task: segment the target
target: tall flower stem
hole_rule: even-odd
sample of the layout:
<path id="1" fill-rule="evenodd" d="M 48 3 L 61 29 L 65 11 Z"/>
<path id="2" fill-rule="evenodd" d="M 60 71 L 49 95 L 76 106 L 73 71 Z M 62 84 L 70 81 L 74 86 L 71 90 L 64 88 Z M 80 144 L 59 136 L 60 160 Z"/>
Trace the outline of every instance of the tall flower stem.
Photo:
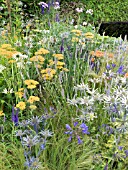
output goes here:
<path id="1" fill-rule="evenodd" d="M 9 24 L 8 31 L 11 32 L 12 30 L 11 31 L 12 25 L 11 12 L 11 5 L 10 0 L 6 0 L 7 9 L 8 9 L 9 20 Z"/>

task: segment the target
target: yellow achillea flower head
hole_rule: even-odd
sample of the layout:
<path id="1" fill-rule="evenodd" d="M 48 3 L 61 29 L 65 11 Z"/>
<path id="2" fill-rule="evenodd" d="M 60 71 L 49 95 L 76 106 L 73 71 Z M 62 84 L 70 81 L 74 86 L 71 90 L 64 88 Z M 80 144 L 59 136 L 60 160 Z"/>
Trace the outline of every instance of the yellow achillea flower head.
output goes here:
<path id="1" fill-rule="evenodd" d="M 12 58 L 12 56 L 16 53 L 18 52 L 14 50 L 11 51 L 11 49 L 2 48 L 1 46 L 0 51 L 0 55 L 5 57 L 8 58 Z"/>
<path id="2" fill-rule="evenodd" d="M 46 80 L 51 80 L 53 77 L 52 73 L 51 75 L 47 74 L 43 74 L 42 77 L 43 78 Z"/>
<path id="3" fill-rule="evenodd" d="M 62 69 L 64 67 L 60 65 L 57 66 L 58 69 Z"/>
<path id="4" fill-rule="evenodd" d="M 64 62 L 57 61 L 56 66 L 58 69 L 62 69 L 65 64 Z"/>
<path id="5" fill-rule="evenodd" d="M 30 79 L 29 80 L 25 80 L 24 82 L 27 86 L 28 89 L 32 89 L 36 88 L 36 84 L 37 85 L 40 83 L 34 80 Z"/>
<path id="6" fill-rule="evenodd" d="M 77 34 L 79 33 L 75 34 L 75 35 L 79 37 L 81 34 Z"/>
<path id="7" fill-rule="evenodd" d="M 86 34 L 85 32 L 85 37 L 90 39 L 94 38 L 94 34 L 90 33 L 92 32 L 87 32 Z"/>
<path id="8" fill-rule="evenodd" d="M 76 37 L 72 37 L 72 42 L 78 42 L 80 40 Z"/>
<path id="9" fill-rule="evenodd" d="M 40 71 L 42 72 L 40 73 L 45 74 L 46 72 L 46 70 L 44 69 Z"/>
<path id="10" fill-rule="evenodd" d="M 42 75 L 43 74 L 50 74 L 48 75 L 52 74 L 55 74 L 56 72 L 56 70 L 55 69 L 47 68 L 44 70 L 45 69 L 41 70 Z"/>
<path id="11" fill-rule="evenodd" d="M 16 60 L 9 60 L 8 63 L 12 63 L 11 64 L 16 62 Z"/>
<path id="12" fill-rule="evenodd" d="M 36 56 L 34 56 L 30 58 L 30 61 L 38 61 L 38 57 Z"/>
<path id="13" fill-rule="evenodd" d="M 19 98 L 22 98 L 24 93 L 20 91 L 19 91 L 15 93 Z"/>
<path id="14" fill-rule="evenodd" d="M 17 91 L 19 92 L 14 93 L 20 98 L 22 98 L 24 94 L 23 90 L 24 92 L 24 88 L 21 88 Z"/>
<path id="15" fill-rule="evenodd" d="M 27 107 L 26 106 L 25 102 L 21 102 L 23 101 L 19 102 L 16 106 L 16 108 L 20 108 L 18 109 L 23 110 Z"/>
<path id="16" fill-rule="evenodd" d="M 24 89 L 25 88 L 21 88 L 17 91 L 23 91 Z"/>
<path id="17" fill-rule="evenodd" d="M 37 68 L 41 68 L 41 65 L 39 64 L 36 65 Z"/>
<path id="18" fill-rule="evenodd" d="M 53 76 L 56 72 L 56 70 L 55 69 L 47 68 L 46 68 L 45 72 L 48 74 L 53 74 Z"/>
<path id="19" fill-rule="evenodd" d="M 35 55 L 39 55 L 44 54 L 44 55 L 49 53 L 49 51 L 43 48 L 40 48 L 36 53 L 35 51 Z"/>
<path id="20" fill-rule="evenodd" d="M 0 116 L 4 116 L 5 115 L 1 109 L 0 112 Z"/>
<path id="21" fill-rule="evenodd" d="M 63 54 L 53 54 L 52 56 L 56 57 L 59 61 L 60 60 L 64 59 L 64 58 Z"/>
<path id="22" fill-rule="evenodd" d="M 56 63 L 52 60 L 49 60 L 49 66 L 51 66 L 55 64 Z"/>
<path id="23" fill-rule="evenodd" d="M 43 59 L 45 58 L 40 55 L 36 55 L 38 56 L 34 56 L 30 58 L 30 61 L 37 61 L 38 63 L 38 61 L 42 63 L 43 63 L 45 59 Z"/>
<path id="24" fill-rule="evenodd" d="M 63 62 L 57 61 L 57 65 L 56 63 L 57 66 L 62 66 L 66 64 Z"/>
<path id="25" fill-rule="evenodd" d="M 9 49 L 12 48 L 11 44 L 3 44 L 2 43 L 1 48 L 5 49 Z"/>
<path id="26" fill-rule="evenodd" d="M 34 105 L 30 105 L 29 108 L 33 110 L 34 110 L 38 107 Z"/>
<path id="27" fill-rule="evenodd" d="M 63 71 L 68 72 L 69 70 L 67 68 L 63 68 Z"/>
<path id="28" fill-rule="evenodd" d="M 28 100 L 28 102 L 32 104 L 36 101 L 40 101 L 40 98 L 36 96 L 30 96 Z"/>
<path id="29" fill-rule="evenodd" d="M 56 70 L 55 69 L 47 68 L 44 70 L 45 69 L 41 70 L 42 76 L 45 80 L 51 80 L 56 72 Z"/>
<path id="30" fill-rule="evenodd" d="M 71 31 L 71 32 L 81 35 L 82 31 L 80 30 L 75 29 Z"/>

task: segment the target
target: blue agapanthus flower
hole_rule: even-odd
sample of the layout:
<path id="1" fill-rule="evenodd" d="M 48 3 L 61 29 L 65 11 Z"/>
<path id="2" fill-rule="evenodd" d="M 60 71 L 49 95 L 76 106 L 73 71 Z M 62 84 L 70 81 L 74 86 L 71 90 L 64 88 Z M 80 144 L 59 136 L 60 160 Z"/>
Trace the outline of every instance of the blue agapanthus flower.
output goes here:
<path id="1" fill-rule="evenodd" d="M 84 123 L 83 122 L 80 126 L 81 130 L 82 128 L 82 133 L 85 134 L 89 134 L 88 130 L 88 126 Z"/>
<path id="2" fill-rule="evenodd" d="M 123 151 L 125 152 L 127 158 L 128 156 L 128 150 Z"/>
<path id="3" fill-rule="evenodd" d="M 117 71 L 118 74 L 124 74 L 123 69 L 124 71 L 124 66 L 120 66 L 118 70 Z"/>
<path id="4" fill-rule="evenodd" d="M 82 144 L 83 142 L 80 137 L 81 131 L 83 135 L 84 134 L 89 134 L 88 130 L 88 126 L 84 123 L 80 124 L 80 126 L 78 126 L 79 123 L 78 122 L 74 122 L 73 124 L 73 128 L 70 128 L 72 127 L 68 124 L 66 124 L 66 129 L 68 130 L 64 133 L 70 135 L 68 139 L 69 142 L 72 142 L 70 141 L 74 138 L 73 137 L 77 138 L 78 144 Z"/>

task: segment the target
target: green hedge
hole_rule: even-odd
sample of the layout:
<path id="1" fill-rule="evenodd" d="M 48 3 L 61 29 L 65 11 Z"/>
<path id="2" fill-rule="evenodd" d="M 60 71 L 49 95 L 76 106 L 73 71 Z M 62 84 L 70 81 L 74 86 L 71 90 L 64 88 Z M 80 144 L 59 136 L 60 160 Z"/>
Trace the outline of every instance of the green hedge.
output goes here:
<path id="1" fill-rule="evenodd" d="M 87 9 L 91 9 L 90 8 L 94 10 L 94 20 L 97 21 L 128 21 L 128 0 L 81 0 L 81 2 L 85 4 Z"/>

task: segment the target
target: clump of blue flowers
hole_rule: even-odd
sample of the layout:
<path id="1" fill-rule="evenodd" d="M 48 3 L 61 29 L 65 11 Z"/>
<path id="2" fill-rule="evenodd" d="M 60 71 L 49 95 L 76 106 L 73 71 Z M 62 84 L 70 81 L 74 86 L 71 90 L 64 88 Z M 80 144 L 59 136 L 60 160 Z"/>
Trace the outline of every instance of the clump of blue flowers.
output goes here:
<path id="1" fill-rule="evenodd" d="M 39 157 L 41 153 L 45 148 L 46 147 L 47 139 L 53 135 L 53 133 L 48 130 L 45 130 L 45 119 L 42 117 L 37 116 L 33 116 L 32 118 L 28 120 L 24 120 L 21 122 L 19 122 L 19 125 L 20 129 L 16 131 L 16 136 L 20 138 L 22 146 L 23 146 L 25 159 L 26 160 L 25 165 L 27 167 L 31 170 L 35 170 L 36 169 L 41 168 L 41 163 L 39 161 Z"/>
<path id="2" fill-rule="evenodd" d="M 64 133 L 69 135 L 68 141 L 70 142 L 73 138 L 76 138 L 78 142 L 78 144 L 82 144 L 83 142 L 80 137 L 80 135 L 85 134 L 83 135 L 87 134 L 91 134 L 88 132 L 88 126 L 84 123 L 83 123 L 79 125 L 79 123 L 78 122 L 74 122 L 73 124 L 73 128 L 70 128 L 72 127 L 68 124 L 66 124 L 66 129 L 68 130 Z"/>

